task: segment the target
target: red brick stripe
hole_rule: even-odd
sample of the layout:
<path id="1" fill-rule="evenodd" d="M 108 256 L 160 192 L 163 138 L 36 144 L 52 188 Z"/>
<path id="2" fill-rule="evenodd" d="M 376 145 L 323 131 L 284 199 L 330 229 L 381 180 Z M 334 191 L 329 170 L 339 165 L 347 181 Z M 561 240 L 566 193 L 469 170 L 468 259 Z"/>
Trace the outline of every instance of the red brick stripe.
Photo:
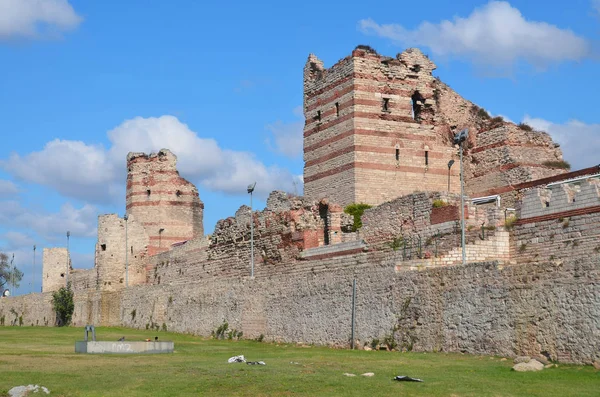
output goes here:
<path id="1" fill-rule="evenodd" d="M 151 241 L 185 241 L 190 240 L 191 237 L 190 236 L 182 237 L 162 236 L 153 236 L 149 237 L 150 242 Z"/>
<path id="2" fill-rule="evenodd" d="M 373 153 L 381 153 L 395 155 L 395 147 L 382 147 L 362 145 L 351 145 L 315 159 L 305 162 L 305 168 L 313 166 L 352 152 Z M 401 149 L 401 156 L 419 156 L 424 158 L 425 154 L 425 150 L 417 150 Z M 445 154 L 441 152 L 434 152 L 429 150 L 429 159 L 437 159 L 444 158 Z"/>
<path id="3" fill-rule="evenodd" d="M 361 129 L 351 129 L 335 136 L 321 141 L 315 144 L 309 146 L 305 146 L 304 152 L 308 153 L 324 147 L 329 144 L 333 143 L 353 135 L 372 136 L 384 138 L 392 137 L 396 138 L 435 143 L 437 138 L 434 136 L 426 136 L 397 132 L 385 132 L 373 130 Z"/>
<path id="4" fill-rule="evenodd" d="M 136 202 L 127 204 L 126 209 L 129 209 L 133 207 L 152 206 L 158 206 L 162 205 L 167 206 L 178 206 L 197 207 L 204 208 L 203 203 L 193 202 L 169 201 L 162 200 L 160 201 L 156 201 Z"/>
<path id="5" fill-rule="evenodd" d="M 447 175 L 447 169 L 437 169 L 429 168 L 427 171 L 422 167 L 399 166 L 382 164 L 361 162 L 354 162 L 333 169 L 305 177 L 304 182 L 308 183 L 352 169 L 365 169 L 387 171 L 391 171 L 428 174 L 439 175 Z"/>

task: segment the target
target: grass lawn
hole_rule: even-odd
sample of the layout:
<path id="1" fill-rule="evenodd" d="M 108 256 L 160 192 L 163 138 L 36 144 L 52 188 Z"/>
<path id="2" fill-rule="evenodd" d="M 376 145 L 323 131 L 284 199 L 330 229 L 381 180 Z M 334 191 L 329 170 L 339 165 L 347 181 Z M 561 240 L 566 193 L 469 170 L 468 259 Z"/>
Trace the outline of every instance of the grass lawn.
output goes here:
<path id="1" fill-rule="evenodd" d="M 96 330 L 98 340 L 115 341 L 123 335 L 128 340 L 143 340 L 158 335 L 161 340 L 175 340 L 175 353 L 154 355 L 95 355 L 74 353 L 74 341 L 83 340 L 84 330 L 79 328 L 0 327 L 0 396 L 5 396 L 10 388 L 20 385 L 37 384 L 47 387 L 53 396 L 186 396 L 190 395 L 241 396 L 465 396 L 600 396 L 600 372 L 591 367 L 563 365 L 535 373 L 518 373 L 511 371 L 512 361 L 493 357 L 450 354 L 353 351 L 247 341 L 218 341 L 186 335 L 116 328 L 100 328 Z M 267 366 L 253 366 L 239 363 L 227 364 L 227 358 L 240 354 L 252 361 L 264 360 Z M 395 375 L 406 375 L 423 379 L 425 383 L 399 382 L 391 380 Z M 375 377 L 361 377 L 364 372 L 375 372 Z M 343 373 L 355 373 L 357 377 L 345 377 Z"/>

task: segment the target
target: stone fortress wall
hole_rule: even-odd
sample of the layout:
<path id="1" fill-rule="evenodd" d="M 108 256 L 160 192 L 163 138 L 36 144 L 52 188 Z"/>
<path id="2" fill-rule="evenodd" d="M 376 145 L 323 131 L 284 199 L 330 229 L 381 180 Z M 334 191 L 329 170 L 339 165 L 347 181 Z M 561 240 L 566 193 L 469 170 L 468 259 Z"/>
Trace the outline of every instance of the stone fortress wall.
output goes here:
<path id="1" fill-rule="evenodd" d="M 600 204 L 598 166 L 569 173 L 545 165 L 526 163 L 526 158 L 561 160 L 560 152 L 545 133 L 523 130 L 512 124 L 482 118 L 478 109 L 431 75 L 434 65 L 417 50 L 410 50 L 391 59 L 360 48 L 329 70 L 311 54 L 305 75 L 305 112 L 308 108 L 305 147 L 307 196 L 299 197 L 273 191 L 264 210 L 252 212 L 244 205 L 231 217 L 218 222 L 212 235 L 203 236 L 202 207 L 196 188 L 177 174 L 175 155 L 166 150 L 150 155 L 133 153 L 128 156 L 127 220 L 113 214 L 99 216 L 95 268 L 69 271 L 75 294 L 74 324 L 119 325 L 148 330 L 162 328 L 207 336 L 225 321 L 251 339 L 263 334 L 267 340 L 349 346 L 352 282 L 357 281 L 356 336 L 359 345 L 391 335 L 405 351 L 458 351 L 482 354 L 543 354 L 565 362 L 589 363 L 600 359 L 600 286 Z M 44 250 L 44 293 L 0 299 L 0 317 L 9 325 L 17 312 L 26 325 L 54 325 L 50 293 L 66 284 L 67 249 Z M 418 136 L 432 138 L 431 153 L 457 156 L 447 137 L 466 126 L 473 130 L 465 155 L 465 180 L 472 197 L 461 210 L 457 178 L 458 163 L 451 171 L 451 188 L 448 192 L 446 158 L 430 164 L 446 172 L 438 182 L 423 177 L 418 187 L 410 185 L 413 177 L 426 169 L 402 169 L 412 161 L 423 161 L 423 149 L 407 150 L 408 145 L 426 142 Z M 396 159 L 386 140 L 400 138 L 403 165 L 393 171 L 405 184 L 385 184 L 376 174 L 386 170 L 364 167 L 359 171 L 362 155 L 381 147 L 381 165 Z M 379 205 L 363 212 L 361 229 L 353 231 L 353 218 L 342 211 L 345 203 L 372 200 Z M 467 265 L 462 265 L 460 211 L 465 212 Z M 250 277 L 250 223 L 255 227 L 254 277 Z M 327 160 L 309 163 L 318 158 L 343 159 L 354 166 L 347 169 Z M 384 95 L 389 95 L 388 113 L 375 117 Z M 333 192 L 334 180 L 352 184 L 352 190 Z M 323 128 L 310 115 L 320 108 Z M 417 121 L 409 108 L 416 104 L 422 113 Z M 423 97 L 410 102 L 415 87 Z M 364 170 L 369 177 L 371 182 L 358 178 Z M 330 173 L 312 181 L 307 176 Z M 409 80 L 413 89 L 401 92 Z M 350 148 L 349 156 L 336 153 Z"/>

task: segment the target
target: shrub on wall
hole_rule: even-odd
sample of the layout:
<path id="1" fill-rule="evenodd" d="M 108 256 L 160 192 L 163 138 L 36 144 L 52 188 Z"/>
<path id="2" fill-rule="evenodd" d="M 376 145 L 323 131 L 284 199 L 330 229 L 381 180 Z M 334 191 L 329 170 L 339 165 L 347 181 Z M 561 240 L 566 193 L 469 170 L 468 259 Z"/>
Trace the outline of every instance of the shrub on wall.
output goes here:
<path id="1" fill-rule="evenodd" d="M 562 160 L 558 161 L 548 161 L 541 163 L 545 166 L 552 168 L 556 168 L 561 169 L 570 170 L 571 166 L 569 162 Z"/>
<path id="2" fill-rule="evenodd" d="M 432 208 L 440 208 L 445 207 L 449 204 L 445 202 L 446 201 L 439 199 L 435 199 L 437 200 L 433 200 L 432 206 L 434 207 Z"/>
<path id="3" fill-rule="evenodd" d="M 533 128 L 529 125 L 525 123 L 520 123 L 519 125 L 518 123 L 518 128 L 525 131 L 529 131 L 529 132 L 533 131 Z"/>
<path id="4" fill-rule="evenodd" d="M 350 204 L 343 209 L 345 213 L 353 216 L 354 218 L 353 226 L 352 230 L 355 231 L 359 230 L 362 226 L 361 216 L 365 210 L 370 208 L 373 206 L 363 203 L 354 203 Z"/>
<path id="5" fill-rule="evenodd" d="M 511 215 L 505 219 L 505 226 L 507 230 L 511 230 L 514 226 L 518 219 L 515 215 Z"/>
<path id="6" fill-rule="evenodd" d="M 73 292 L 71 288 L 71 283 L 68 283 L 67 287 L 62 287 L 57 291 L 53 292 L 52 297 L 53 310 L 55 311 L 56 315 L 56 325 L 60 327 L 61 326 L 67 326 L 71 324 L 72 316 L 74 311 Z"/>

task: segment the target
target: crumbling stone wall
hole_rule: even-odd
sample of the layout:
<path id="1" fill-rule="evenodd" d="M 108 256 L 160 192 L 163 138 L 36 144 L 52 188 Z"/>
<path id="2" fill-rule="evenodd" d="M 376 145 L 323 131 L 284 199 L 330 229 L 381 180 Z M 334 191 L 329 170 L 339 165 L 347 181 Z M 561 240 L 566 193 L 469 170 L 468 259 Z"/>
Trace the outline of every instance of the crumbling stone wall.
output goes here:
<path id="1" fill-rule="evenodd" d="M 157 154 L 129 153 L 127 159 L 128 168 L 126 206 L 128 215 L 132 215 L 145 229 L 149 239 L 148 254 L 151 255 L 168 250 L 172 244 L 195 238 L 203 235 L 203 204 L 200 200 L 196 187 L 180 176 L 176 168 L 177 157 L 167 149 L 162 149 Z"/>
<path id="2" fill-rule="evenodd" d="M 362 218 L 363 226 L 360 232 L 360 236 L 369 246 L 371 250 L 392 250 L 401 251 L 404 259 L 424 258 L 443 255 L 449 251 L 461 245 L 460 212 L 460 197 L 454 194 L 419 192 L 410 195 L 404 196 L 365 211 Z M 500 222 L 498 214 L 500 210 L 494 207 L 485 208 L 473 205 L 467 200 L 465 204 L 465 216 L 466 238 L 467 244 L 473 244 L 478 240 L 493 236 Z M 436 209 L 432 203 L 437 200 L 446 204 L 442 207 Z"/>
<path id="3" fill-rule="evenodd" d="M 43 248 L 42 269 L 42 292 L 47 292 L 58 291 L 61 287 L 65 287 L 67 282 L 66 278 L 67 274 L 67 268 L 70 272 L 72 270 L 71 261 L 68 250 L 65 248 Z"/>
<path id="4" fill-rule="evenodd" d="M 465 177 L 467 193 L 473 196 L 485 196 L 492 190 L 497 188 L 535 180 L 563 173 L 565 170 L 553 168 L 545 164 L 552 162 L 562 161 L 562 154 L 560 150 L 547 133 L 536 131 L 525 131 L 510 123 L 504 123 L 500 126 L 486 131 L 480 131 L 475 138 L 475 147 L 470 150 L 465 165 Z"/>
<path id="5" fill-rule="evenodd" d="M 195 278 L 245 276 L 251 272 L 251 222 L 254 222 L 254 272 L 257 277 L 265 276 L 282 272 L 285 267 L 294 266 L 300 255 L 302 249 L 324 245 L 324 223 L 319 214 L 319 204 L 277 191 L 272 193 L 267 201 L 267 208 L 263 211 L 254 211 L 250 216 L 250 208 L 244 205 L 239 208 L 234 217 L 228 218 L 218 221 L 210 240 L 199 238 L 187 242 L 166 253 L 152 257 L 148 272 L 148 281 L 157 284 L 187 282 L 192 274 Z"/>

